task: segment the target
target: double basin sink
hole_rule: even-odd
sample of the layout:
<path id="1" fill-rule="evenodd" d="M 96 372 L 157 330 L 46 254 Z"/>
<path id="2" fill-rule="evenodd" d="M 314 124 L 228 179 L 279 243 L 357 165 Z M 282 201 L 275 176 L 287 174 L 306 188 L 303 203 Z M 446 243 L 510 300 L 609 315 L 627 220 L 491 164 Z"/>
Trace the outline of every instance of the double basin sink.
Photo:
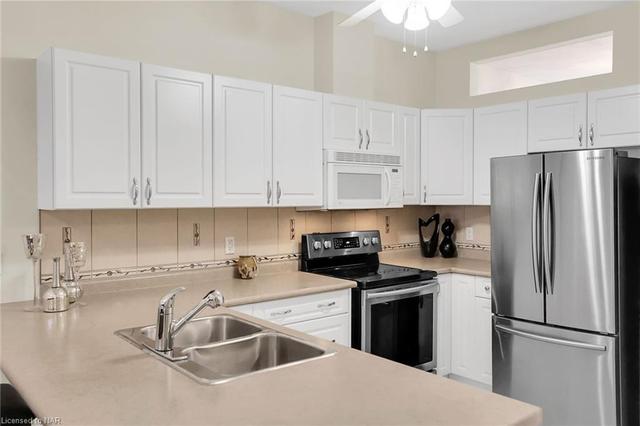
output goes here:
<path id="1" fill-rule="evenodd" d="M 119 330 L 115 333 L 140 349 L 157 356 L 157 358 L 200 383 L 207 384 L 217 384 L 254 374 L 273 370 L 332 355 L 335 353 L 289 335 L 264 327 L 226 313 L 190 320 L 173 339 L 174 349 L 169 353 L 162 353 L 155 350 L 156 325 Z"/>

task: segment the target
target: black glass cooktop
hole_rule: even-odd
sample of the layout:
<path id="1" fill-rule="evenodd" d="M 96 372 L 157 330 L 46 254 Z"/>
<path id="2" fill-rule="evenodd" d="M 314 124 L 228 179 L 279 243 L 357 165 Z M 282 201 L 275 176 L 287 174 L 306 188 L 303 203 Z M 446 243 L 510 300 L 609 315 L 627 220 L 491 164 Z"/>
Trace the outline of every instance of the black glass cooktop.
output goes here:
<path id="1" fill-rule="evenodd" d="M 379 264 L 375 265 L 346 265 L 335 267 L 329 267 L 315 270 L 312 272 L 329 276 L 356 281 L 359 288 L 372 288 L 400 284 L 408 282 L 429 280 L 436 277 L 437 273 L 433 271 L 424 270 L 387 264 Z"/>

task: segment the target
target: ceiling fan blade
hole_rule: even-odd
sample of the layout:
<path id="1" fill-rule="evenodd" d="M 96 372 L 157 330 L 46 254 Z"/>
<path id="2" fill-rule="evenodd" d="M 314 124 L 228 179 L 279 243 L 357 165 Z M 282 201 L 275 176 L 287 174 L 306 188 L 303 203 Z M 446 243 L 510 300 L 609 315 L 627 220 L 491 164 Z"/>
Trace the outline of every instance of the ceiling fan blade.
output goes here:
<path id="1" fill-rule="evenodd" d="M 444 16 L 437 21 L 445 28 L 453 26 L 463 21 L 464 17 L 460 13 L 455 7 L 451 6 Z"/>
<path id="2" fill-rule="evenodd" d="M 381 5 L 384 0 L 376 0 L 371 3 L 358 11 L 354 14 L 340 23 L 339 26 L 346 27 L 353 26 L 368 18 L 379 10 L 380 10 Z"/>

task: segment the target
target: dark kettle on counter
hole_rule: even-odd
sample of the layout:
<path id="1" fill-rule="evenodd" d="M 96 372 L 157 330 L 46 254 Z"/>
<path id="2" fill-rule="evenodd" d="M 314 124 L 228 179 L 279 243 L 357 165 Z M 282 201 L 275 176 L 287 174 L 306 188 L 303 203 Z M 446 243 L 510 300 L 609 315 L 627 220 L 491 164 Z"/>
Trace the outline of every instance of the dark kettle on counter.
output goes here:
<path id="1" fill-rule="evenodd" d="M 418 218 L 418 224 L 420 240 L 422 255 L 429 258 L 434 257 L 436 253 L 438 247 L 439 229 L 439 223 L 440 217 L 439 213 L 435 213 L 426 221 L 421 218 Z M 433 232 L 431 236 L 428 240 L 425 240 L 423 233 L 423 228 L 427 228 L 435 220 L 435 224 Z"/>

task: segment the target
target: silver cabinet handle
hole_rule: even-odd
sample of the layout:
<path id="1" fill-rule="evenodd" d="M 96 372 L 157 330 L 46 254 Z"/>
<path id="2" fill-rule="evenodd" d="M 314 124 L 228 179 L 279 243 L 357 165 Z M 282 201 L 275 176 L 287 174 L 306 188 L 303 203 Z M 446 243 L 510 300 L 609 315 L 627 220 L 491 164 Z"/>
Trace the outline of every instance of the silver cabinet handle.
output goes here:
<path id="1" fill-rule="evenodd" d="M 147 205 L 150 205 L 150 201 L 152 196 L 152 189 L 151 182 L 150 178 L 147 178 L 146 181 L 146 195 Z"/>
<path id="2" fill-rule="evenodd" d="M 133 205 L 137 205 L 137 203 L 139 192 L 139 186 L 137 182 L 137 180 L 134 176 L 133 180 L 132 195 L 133 201 Z"/>
<path id="3" fill-rule="evenodd" d="M 484 288 L 484 290 L 487 292 L 491 290 L 489 289 L 491 289 L 489 285 L 485 285 Z"/>
<path id="4" fill-rule="evenodd" d="M 280 316 L 286 315 L 291 313 L 292 311 L 291 309 L 287 309 L 287 310 L 275 312 L 272 312 L 270 315 L 271 317 Z"/>
<path id="5" fill-rule="evenodd" d="M 424 185 L 423 194 L 424 194 L 423 197 L 423 202 L 426 203 L 427 201 L 427 189 L 426 185 Z"/>
<path id="6" fill-rule="evenodd" d="M 359 127 L 358 131 L 359 135 L 359 144 L 358 149 L 360 149 L 362 148 L 363 140 L 363 135 L 361 130 Z"/>
<path id="7" fill-rule="evenodd" d="M 368 128 L 366 131 L 367 141 L 366 148 L 368 151 L 369 147 L 371 141 L 371 139 Z"/>
<path id="8" fill-rule="evenodd" d="M 547 172 L 545 181 L 543 205 L 543 243 L 544 271 L 547 288 L 547 295 L 549 292 L 553 294 L 554 289 L 552 277 L 551 258 L 552 258 L 551 249 L 552 244 L 551 203 L 551 196 L 552 174 L 551 172 Z"/>
<path id="9" fill-rule="evenodd" d="M 317 307 L 319 309 L 328 308 L 336 305 L 336 302 L 334 301 L 331 302 L 322 304 L 318 304 Z"/>
<path id="10" fill-rule="evenodd" d="M 495 328 L 506 333 L 522 337 L 540 341 L 550 343 L 568 346 L 577 348 L 601 351 L 607 351 L 607 346 L 571 340 L 569 340 L 552 337 L 535 334 L 518 330 L 497 324 Z"/>
<path id="11" fill-rule="evenodd" d="M 582 124 L 580 124 L 579 129 L 578 136 L 579 146 L 582 146 L 583 132 L 583 128 Z"/>
<path id="12" fill-rule="evenodd" d="M 267 203 L 270 204 L 271 202 L 272 193 L 271 182 L 269 179 L 267 182 Z"/>
<path id="13" fill-rule="evenodd" d="M 281 203 L 280 202 L 281 196 L 282 195 L 281 186 L 279 181 L 277 181 L 277 204 Z"/>
<path id="14" fill-rule="evenodd" d="M 595 145 L 594 144 L 594 125 L 592 122 L 590 125 L 589 133 L 589 137 L 591 146 Z"/>
<path id="15" fill-rule="evenodd" d="M 540 241 L 540 234 L 539 230 L 540 222 L 540 211 L 539 207 L 540 195 L 540 191 L 541 173 L 536 173 L 535 177 L 533 193 L 532 212 L 531 241 L 532 247 L 532 258 L 534 282 L 534 292 L 543 292 L 542 286 L 540 282 L 540 261 L 539 257 Z"/>

